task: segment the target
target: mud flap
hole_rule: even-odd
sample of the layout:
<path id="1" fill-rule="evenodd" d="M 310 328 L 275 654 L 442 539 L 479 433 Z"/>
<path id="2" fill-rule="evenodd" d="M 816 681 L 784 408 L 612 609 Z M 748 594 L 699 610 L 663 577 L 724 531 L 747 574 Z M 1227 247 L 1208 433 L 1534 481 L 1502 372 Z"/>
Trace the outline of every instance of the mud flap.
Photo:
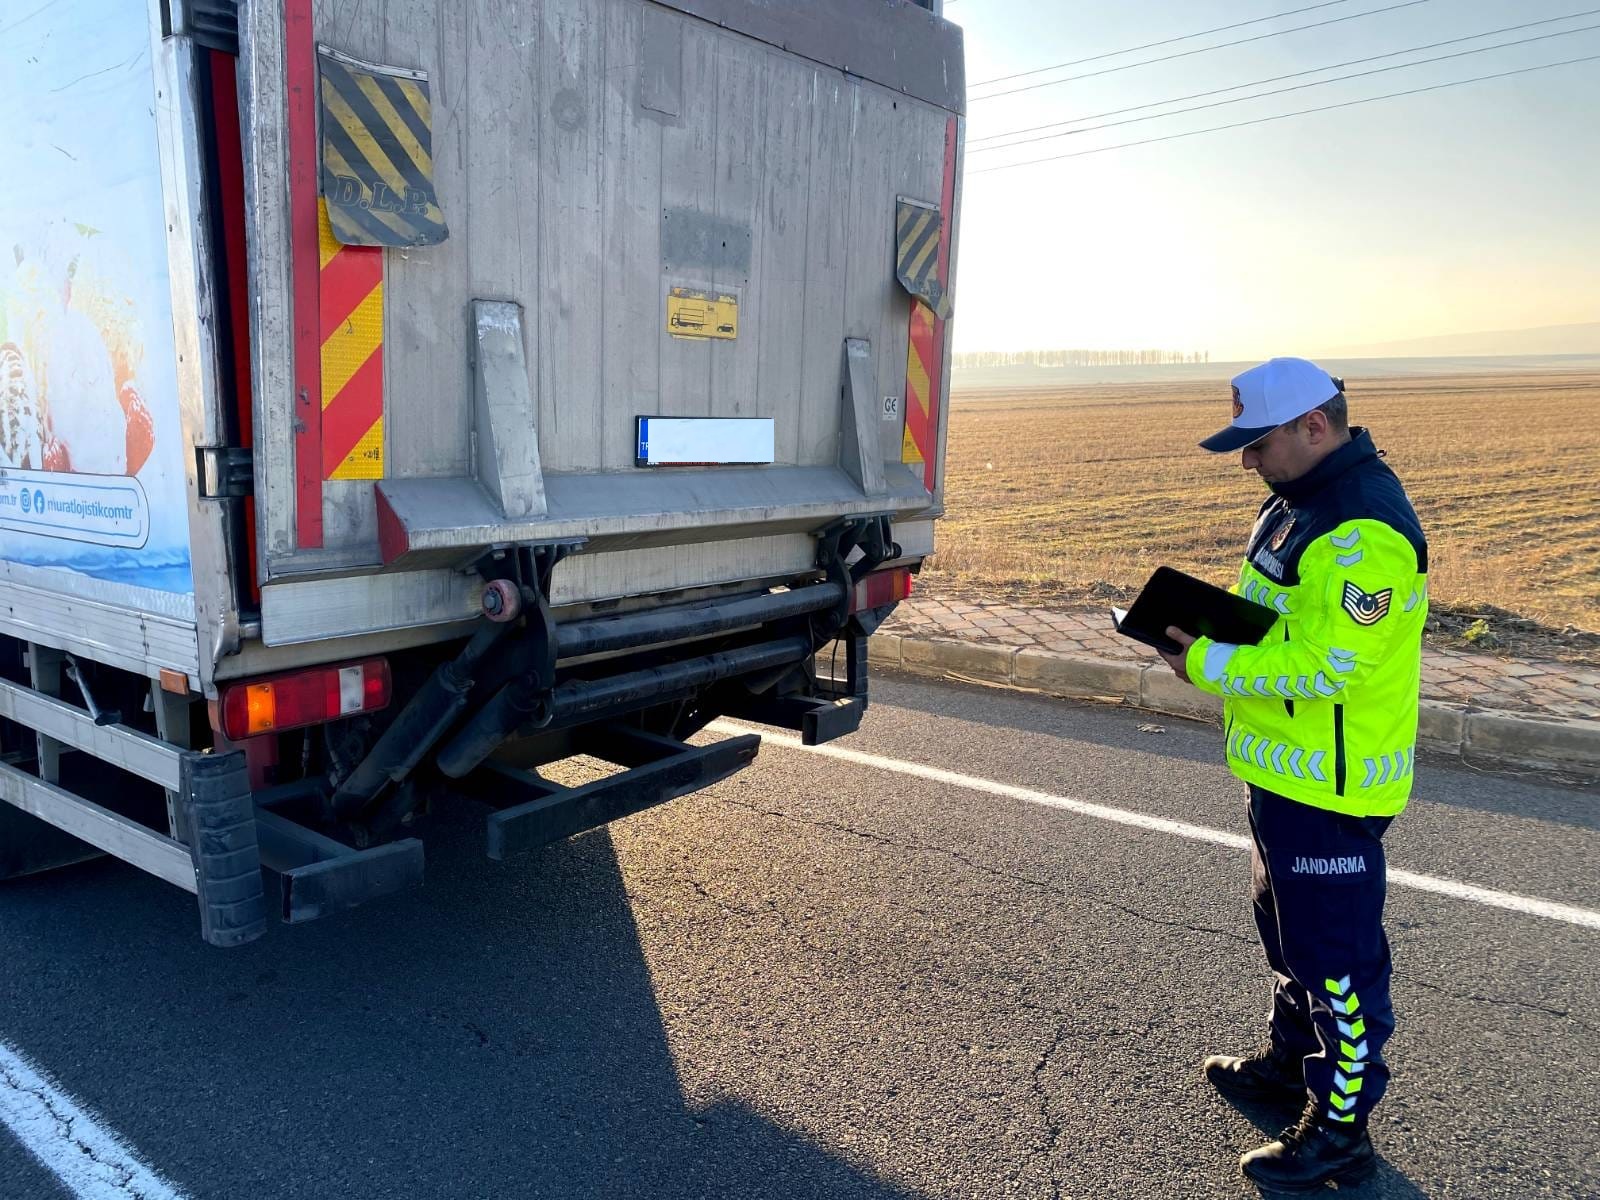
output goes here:
<path id="1" fill-rule="evenodd" d="M 265 930 L 265 905 L 253 801 L 243 753 L 217 755 L 188 753 L 182 757 L 179 820 L 181 839 L 187 843 L 194 863 L 203 939 L 215 946 L 230 947 L 259 938 Z"/>

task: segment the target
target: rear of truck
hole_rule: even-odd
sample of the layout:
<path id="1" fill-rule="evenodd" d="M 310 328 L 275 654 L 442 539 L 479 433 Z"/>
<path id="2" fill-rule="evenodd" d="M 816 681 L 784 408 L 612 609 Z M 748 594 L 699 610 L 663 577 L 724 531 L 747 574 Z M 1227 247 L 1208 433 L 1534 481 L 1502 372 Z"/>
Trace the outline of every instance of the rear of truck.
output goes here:
<path id="1" fill-rule="evenodd" d="M 696 790 L 748 764 L 758 739 L 688 740 L 723 715 L 791 728 L 813 743 L 853 732 L 867 703 L 867 636 L 909 592 L 940 515 L 963 97 L 960 32 L 924 5 L 892 0 L 774 5 L 746 0 L 388 0 L 260 0 L 153 5 L 150 28 L 112 13 L 40 30 L 144 45 L 155 126 L 122 152 L 143 165 L 145 228 L 130 231 L 171 299 L 140 306 L 146 332 L 170 312 L 172 341 L 147 337 L 134 389 L 156 436 L 135 466 L 139 421 L 129 403 L 121 462 L 82 431 L 73 461 L 52 450 L 50 413 L 73 414 L 56 311 L 34 320 L 11 373 L 49 376 L 27 392 L 41 433 L 7 458 L 5 491 L 131 485 L 160 494 L 129 569 L 168 564 L 167 589 L 107 576 L 101 557 L 38 564 L 6 542 L 7 576 L 52 599 L 86 586 L 106 612 L 137 622 L 96 639 L 0 613 L 14 659 L 1 699 L 12 749 L 0 793 L 31 818 L 198 890 L 220 878 L 206 934 L 224 944 L 261 931 L 248 896 L 252 855 L 281 875 L 281 916 L 303 921 L 415 882 L 422 868 L 415 818 L 465 792 L 488 804 L 488 853 L 503 858 Z M 129 811 L 60 778 L 62 752 L 141 779 L 164 804 Z M 44 208 L 5 192 L 14 225 L 61 224 L 94 176 L 78 170 Z M 581 753 L 612 766 L 597 782 L 564 788 L 539 768 Z M 115 363 L 114 331 L 83 304 Z M 48 161 L 47 128 L 22 148 Z M 822 647 L 839 670 L 815 671 Z"/>

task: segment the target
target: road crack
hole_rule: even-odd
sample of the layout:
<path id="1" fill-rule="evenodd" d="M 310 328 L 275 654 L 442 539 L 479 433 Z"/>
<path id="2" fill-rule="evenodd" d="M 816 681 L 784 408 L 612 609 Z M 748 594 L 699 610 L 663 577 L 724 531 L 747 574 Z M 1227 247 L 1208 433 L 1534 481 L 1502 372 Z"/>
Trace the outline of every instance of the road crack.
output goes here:
<path id="1" fill-rule="evenodd" d="M 1047 1141 L 1038 1154 L 1045 1159 L 1054 1199 L 1059 1200 L 1062 1195 L 1062 1183 L 1057 1160 L 1064 1132 L 1062 1123 L 1054 1110 L 1054 1095 L 1044 1084 L 1043 1074 L 1060 1048 L 1066 1033 L 1066 1023 L 1058 1022 L 1050 1045 L 1040 1056 L 1032 1068 L 1030 1082 L 1047 1135 Z"/>
<path id="2" fill-rule="evenodd" d="M 957 849 L 895 838 L 827 818 L 803 817 L 730 798 L 718 797 L 717 802 L 773 819 L 828 830 L 901 851 L 939 855 L 962 864 L 976 872 L 1033 888 L 1064 899 L 1080 897 L 1148 924 L 1188 932 L 1212 935 L 1254 948 L 1259 940 L 1224 929 L 1157 916 L 1098 893 L 1079 882 L 1076 892 L 1049 881 L 986 864 Z M 1571 1022 L 1590 1033 L 1600 1033 L 1600 1029 L 1569 1010 L 1516 999 L 1455 992 L 1435 984 L 1428 983 L 1408 973 L 1395 972 L 1397 978 L 1402 978 L 1423 988 L 1463 1002 L 1514 1008 Z"/>
<path id="3" fill-rule="evenodd" d="M 1533 1013 L 1566 1020 L 1591 1033 L 1600 1034 L 1600 1029 L 1568 1010 L 1513 998 L 1489 996 L 1478 993 L 1460 993 L 1439 985 L 1427 982 L 1411 974 L 1396 972 L 1394 976 L 1405 980 L 1413 986 L 1465 1003 L 1485 1004 L 1496 1007 L 1514 1008 Z"/>
<path id="4" fill-rule="evenodd" d="M 107 1173 L 116 1191 L 132 1200 L 157 1200 L 152 1194 L 132 1185 L 136 1172 L 125 1164 L 104 1160 L 96 1148 L 79 1138 L 74 1130 L 79 1116 L 61 1110 L 56 1103 L 56 1098 L 43 1088 L 18 1077 L 0 1062 L 0 1078 L 11 1091 L 35 1099 L 56 1127 L 59 1139 L 71 1145 L 89 1161 Z"/>
<path id="5" fill-rule="evenodd" d="M 1042 891 L 1062 899 L 1080 897 L 1148 924 L 1189 932 L 1216 936 L 1244 945 L 1255 946 L 1256 940 L 1232 931 L 1194 923 L 1160 917 L 1098 893 L 1078 882 L 1079 891 L 1072 891 L 1052 882 L 981 862 L 959 850 L 925 843 L 901 840 L 843 823 L 820 818 L 801 817 L 726 797 L 718 797 L 718 803 L 745 809 L 756 814 L 797 824 L 830 830 L 908 853 L 923 853 L 939 855 L 960 863 L 976 872 Z"/>
<path id="6" fill-rule="evenodd" d="M 701 899 L 726 914 L 743 918 L 752 924 L 767 919 L 773 920 L 807 950 L 820 955 L 826 952 L 798 923 L 794 921 L 772 900 L 768 899 L 763 909 L 739 904 L 715 892 L 703 881 L 688 872 L 667 871 L 653 873 L 639 872 L 635 875 L 639 882 L 651 884 L 685 884 Z M 637 892 L 630 895 L 634 903 L 650 907 L 655 907 L 649 899 Z"/>

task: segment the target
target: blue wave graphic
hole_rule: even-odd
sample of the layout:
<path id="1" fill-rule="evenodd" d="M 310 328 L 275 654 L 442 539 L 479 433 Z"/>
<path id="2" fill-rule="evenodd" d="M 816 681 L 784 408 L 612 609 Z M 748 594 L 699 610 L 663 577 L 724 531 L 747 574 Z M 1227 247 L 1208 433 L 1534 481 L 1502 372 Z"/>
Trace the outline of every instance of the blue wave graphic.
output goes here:
<path id="1" fill-rule="evenodd" d="M 138 586 L 166 592 L 182 594 L 193 592 L 193 579 L 190 560 L 186 548 L 157 552 L 135 552 L 113 548 L 99 548 L 76 551 L 70 554 L 51 554 L 35 548 L 11 548 L 3 555 L 7 560 L 27 566 L 68 570 L 108 582 Z"/>

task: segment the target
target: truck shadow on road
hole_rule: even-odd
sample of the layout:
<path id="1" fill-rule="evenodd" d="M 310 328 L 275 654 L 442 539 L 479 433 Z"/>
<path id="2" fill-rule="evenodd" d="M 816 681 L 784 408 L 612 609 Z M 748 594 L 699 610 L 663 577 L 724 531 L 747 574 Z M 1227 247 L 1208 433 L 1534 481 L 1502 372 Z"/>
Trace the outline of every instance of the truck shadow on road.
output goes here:
<path id="1" fill-rule="evenodd" d="M 278 926 L 249 947 L 221 952 L 200 943 L 191 899 L 122 865 L 102 861 L 6 886 L 0 926 L 8 966 L 0 980 L 0 1034 L 106 1119 L 144 1158 L 191 1196 L 490 1197 L 854 1197 L 889 1200 L 914 1196 L 732 1096 L 703 1105 L 687 1102 L 610 834 L 603 831 L 501 865 L 483 861 L 481 812 L 462 808 L 428 831 L 429 884 L 420 891 L 297 929 Z M 695 1064 L 701 1078 L 718 1074 L 716 1062 Z"/>

